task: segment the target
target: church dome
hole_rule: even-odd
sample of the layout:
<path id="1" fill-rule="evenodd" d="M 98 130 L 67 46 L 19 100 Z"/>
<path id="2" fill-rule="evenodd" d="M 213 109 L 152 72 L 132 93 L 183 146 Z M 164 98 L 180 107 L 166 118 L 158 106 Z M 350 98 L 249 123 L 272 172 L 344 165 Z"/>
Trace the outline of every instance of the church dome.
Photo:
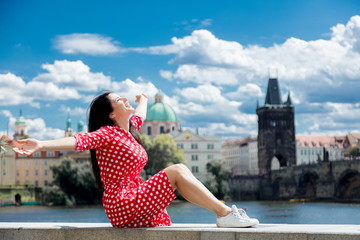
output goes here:
<path id="1" fill-rule="evenodd" d="M 20 111 L 20 115 L 16 120 L 15 125 L 26 125 L 26 122 L 23 116 L 22 115 L 22 111 Z"/>
<path id="2" fill-rule="evenodd" d="M 177 122 L 177 117 L 175 112 L 170 105 L 167 104 L 163 102 L 163 99 L 164 95 L 160 92 L 155 95 L 155 103 L 149 106 L 147 110 L 147 111 L 146 121 L 172 121 Z"/>

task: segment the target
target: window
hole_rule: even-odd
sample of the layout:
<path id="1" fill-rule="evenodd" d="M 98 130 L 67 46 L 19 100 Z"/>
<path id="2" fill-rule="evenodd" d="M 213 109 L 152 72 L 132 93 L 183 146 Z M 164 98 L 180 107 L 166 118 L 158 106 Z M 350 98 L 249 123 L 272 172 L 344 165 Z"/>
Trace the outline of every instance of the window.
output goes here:
<path id="1" fill-rule="evenodd" d="M 48 186 L 48 181 L 46 179 L 44 182 L 45 187 L 46 186 Z"/>
<path id="2" fill-rule="evenodd" d="M 198 173 L 199 171 L 198 166 L 192 166 L 192 173 Z"/>
<path id="3" fill-rule="evenodd" d="M 177 146 L 179 148 L 184 149 L 183 143 L 178 143 Z"/>
<path id="4" fill-rule="evenodd" d="M 192 155 L 191 158 L 192 156 L 192 161 L 197 161 L 198 159 L 198 155 Z"/>
<path id="5" fill-rule="evenodd" d="M 34 157 L 41 157 L 41 153 L 42 152 L 38 151 L 34 153 L 33 156 Z"/>
<path id="6" fill-rule="evenodd" d="M 215 156 L 212 155 L 208 155 L 208 160 L 214 159 L 212 158 Z"/>
<path id="7" fill-rule="evenodd" d="M 18 159 L 16 162 L 16 166 L 19 166 L 20 165 L 20 161 Z"/>
<path id="8" fill-rule="evenodd" d="M 19 181 L 16 181 L 15 185 L 18 186 L 19 184 L 20 186 Z"/>
<path id="9" fill-rule="evenodd" d="M 160 126 L 160 134 L 166 133 L 165 132 L 165 127 L 164 126 Z"/>
<path id="10" fill-rule="evenodd" d="M 39 161 L 37 159 L 35 162 L 35 166 L 38 166 L 39 165 Z"/>
<path id="11" fill-rule="evenodd" d="M 3 175 L 6 175 L 6 171 L 7 170 L 3 169 Z"/>
<path id="12" fill-rule="evenodd" d="M 192 144 L 191 145 L 191 149 L 198 149 L 198 144 L 196 143 Z"/>
<path id="13" fill-rule="evenodd" d="M 35 184 L 35 186 L 38 187 L 38 181 L 36 179 Z"/>
<path id="14" fill-rule="evenodd" d="M 29 161 L 26 161 L 26 166 L 29 166 Z"/>
<path id="15" fill-rule="evenodd" d="M 47 157 L 54 157 L 55 156 L 54 151 L 47 151 Z"/>
<path id="16" fill-rule="evenodd" d="M 16 173 L 17 176 L 19 176 L 19 170 L 17 170 Z"/>
<path id="17" fill-rule="evenodd" d="M 38 176 L 38 170 L 35 170 L 35 176 Z"/>
<path id="18" fill-rule="evenodd" d="M 208 145 L 208 149 L 214 149 L 214 144 L 208 144 L 207 147 Z"/>
<path id="19" fill-rule="evenodd" d="M 48 165 L 48 161 L 46 159 L 44 162 L 45 167 L 46 166 Z"/>
<path id="20" fill-rule="evenodd" d="M 48 175 L 48 171 L 46 170 L 45 169 L 44 175 L 47 176 Z"/>
<path id="21" fill-rule="evenodd" d="M 29 176 L 29 170 L 26 170 L 26 176 Z"/>
<path id="22" fill-rule="evenodd" d="M 3 162 L 3 165 L 6 165 L 6 160 L 4 158 Z"/>
<path id="23" fill-rule="evenodd" d="M 172 131 L 175 131 L 175 126 L 172 126 Z"/>
<path id="24" fill-rule="evenodd" d="M 151 136 L 152 134 L 152 128 L 153 127 L 149 126 L 147 128 L 147 135 Z"/>

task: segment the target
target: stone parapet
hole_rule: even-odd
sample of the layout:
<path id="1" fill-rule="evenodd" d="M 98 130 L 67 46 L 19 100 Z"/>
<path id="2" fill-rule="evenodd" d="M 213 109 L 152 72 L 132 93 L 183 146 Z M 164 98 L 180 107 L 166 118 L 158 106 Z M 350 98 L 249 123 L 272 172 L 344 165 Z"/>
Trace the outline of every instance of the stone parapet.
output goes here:
<path id="1" fill-rule="evenodd" d="M 58 240 L 63 240 L 67 239 L 76 240 L 90 240 L 94 239 L 99 240 L 103 239 L 138 240 L 184 239 L 195 240 L 211 240 L 215 239 L 228 240 L 260 240 L 264 239 L 269 240 L 286 240 L 290 239 L 299 240 L 330 240 L 334 239 L 349 240 L 360 239 L 360 225 L 317 225 L 313 224 L 309 225 L 301 224 L 261 224 L 252 228 L 218 228 L 213 224 L 174 224 L 169 227 L 122 229 L 112 228 L 110 224 L 106 223 L 30 223 L 8 222 L 2 222 L 0 225 L 0 239 L 13 240 L 32 239 L 41 240 L 45 239 Z"/>

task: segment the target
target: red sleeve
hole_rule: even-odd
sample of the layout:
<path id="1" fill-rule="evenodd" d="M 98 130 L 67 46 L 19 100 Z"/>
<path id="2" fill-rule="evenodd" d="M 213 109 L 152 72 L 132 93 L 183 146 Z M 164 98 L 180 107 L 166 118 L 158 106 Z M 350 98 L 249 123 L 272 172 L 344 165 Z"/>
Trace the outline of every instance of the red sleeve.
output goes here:
<path id="1" fill-rule="evenodd" d="M 136 130 L 137 131 L 139 131 L 140 128 L 143 123 L 143 119 L 139 116 L 138 115 L 135 115 L 131 116 L 130 120 L 132 125 Z"/>
<path id="2" fill-rule="evenodd" d="M 107 145 L 110 140 L 109 133 L 107 127 L 103 127 L 95 131 L 88 133 L 78 133 L 73 136 L 76 140 L 75 150 L 81 152 L 86 151 L 84 150 L 94 149 Z"/>

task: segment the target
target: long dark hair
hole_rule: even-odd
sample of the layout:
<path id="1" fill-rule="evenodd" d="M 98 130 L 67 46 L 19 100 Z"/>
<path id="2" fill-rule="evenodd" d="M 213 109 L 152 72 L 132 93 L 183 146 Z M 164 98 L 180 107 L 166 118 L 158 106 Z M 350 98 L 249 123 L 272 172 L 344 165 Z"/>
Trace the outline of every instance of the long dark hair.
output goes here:
<path id="1" fill-rule="evenodd" d="M 89 107 L 88 128 L 88 132 L 92 132 L 97 130 L 104 126 L 113 126 L 114 122 L 108 117 L 113 110 L 111 103 L 108 96 L 111 92 L 106 92 L 94 98 Z M 101 180 L 100 173 L 100 169 L 97 161 L 95 149 L 90 150 L 92 170 L 95 178 L 97 189 L 102 190 L 103 188 L 103 184 Z M 139 144 L 143 145 L 139 136 L 137 132 L 129 120 L 129 131 Z"/>

